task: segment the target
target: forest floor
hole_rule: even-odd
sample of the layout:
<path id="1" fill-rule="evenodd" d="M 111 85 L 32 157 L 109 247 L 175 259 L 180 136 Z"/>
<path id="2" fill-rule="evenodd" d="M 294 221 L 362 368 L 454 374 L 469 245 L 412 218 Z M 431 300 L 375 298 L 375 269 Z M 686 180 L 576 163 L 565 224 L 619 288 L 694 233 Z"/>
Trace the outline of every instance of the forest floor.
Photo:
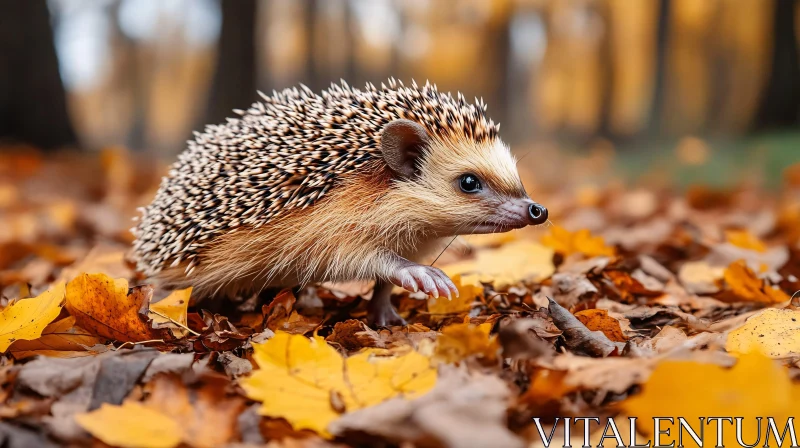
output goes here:
<path id="1" fill-rule="evenodd" d="M 654 182 L 632 187 L 619 182 L 577 184 L 584 174 L 599 169 L 591 159 L 576 162 L 561 184 L 537 185 L 534 197 L 551 211 L 551 225 L 506 234 L 460 238 L 435 262 L 456 282 L 461 296 L 453 301 L 396 290 L 394 300 L 409 325 L 378 330 L 364 324 L 370 284 L 313 285 L 297 293 L 285 289 L 269 302 L 256 296 L 219 304 L 195 303 L 190 290 L 162 291 L 136 274 L 125 260 L 135 208 L 151 200 L 163 168 L 116 149 L 79 157 L 7 150 L 0 155 L 0 446 L 96 446 L 165 447 L 268 446 L 281 447 L 374 446 L 514 447 L 547 445 L 541 439 L 552 436 L 557 447 L 564 443 L 563 418 L 573 418 L 572 445 L 584 444 L 584 427 L 593 444 L 630 444 L 634 430 L 640 444 L 654 438 L 653 417 L 684 417 L 697 430 L 699 417 L 743 417 L 745 440 L 755 440 L 755 417 L 775 417 L 779 427 L 800 410 L 800 300 L 800 245 L 800 165 L 785 167 L 777 189 L 765 191 L 749 183 L 723 189 L 695 186 L 680 192 Z M 662 422 L 661 429 L 673 428 L 660 442 L 677 440 L 678 423 Z M 723 435 L 724 443 L 738 445 L 732 422 Z M 718 432 L 710 425 L 704 436 L 709 445 Z"/>

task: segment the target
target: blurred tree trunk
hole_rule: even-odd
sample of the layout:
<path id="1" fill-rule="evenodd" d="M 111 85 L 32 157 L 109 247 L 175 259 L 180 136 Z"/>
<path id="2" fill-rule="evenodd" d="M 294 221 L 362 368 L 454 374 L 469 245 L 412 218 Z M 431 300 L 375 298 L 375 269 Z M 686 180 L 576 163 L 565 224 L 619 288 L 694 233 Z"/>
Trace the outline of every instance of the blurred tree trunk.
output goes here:
<path id="1" fill-rule="evenodd" d="M 65 90 L 61 80 L 50 21 L 50 14 L 45 0 L 0 0 L 0 137 L 26 142 L 42 148 L 51 148 L 78 144 L 67 110 Z"/>
<path id="2" fill-rule="evenodd" d="M 221 2 L 222 12 L 222 25 L 217 60 L 204 124 L 224 123 L 225 119 L 233 115 L 232 109 L 247 109 L 257 98 L 257 84 L 256 49 L 255 34 L 257 18 L 257 0 L 229 0 Z"/>
<path id="3" fill-rule="evenodd" d="M 613 140 L 616 136 L 611 124 L 613 109 L 615 67 L 614 64 L 614 51 L 612 38 L 614 30 L 614 25 L 612 15 L 608 3 L 601 3 L 597 6 L 599 15 L 604 23 L 603 32 L 599 48 L 600 54 L 600 69 L 599 74 L 601 78 L 600 85 L 600 104 L 598 130 L 598 134 L 603 137 Z"/>
<path id="4" fill-rule="evenodd" d="M 306 70 L 304 84 L 314 92 L 318 91 L 319 77 L 320 79 L 317 63 L 316 53 L 317 23 L 319 6 L 316 0 L 305 0 L 304 21 L 306 50 L 305 67 Z"/>
<path id="5" fill-rule="evenodd" d="M 662 121 L 662 117 L 664 106 L 666 79 L 666 68 L 667 54 L 669 43 L 671 8 L 671 0 L 659 0 L 657 24 L 656 50 L 654 92 L 649 117 L 649 122 L 648 126 L 650 133 L 660 133 L 663 125 Z"/>
<path id="6" fill-rule="evenodd" d="M 798 48 L 795 21 L 797 6 L 797 0 L 775 0 L 774 5 L 773 46 L 771 72 L 755 120 L 755 129 L 761 129 L 796 125 L 800 116 L 800 59 L 798 55 Z"/>
<path id="7" fill-rule="evenodd" d="M 491 89 L 486 102 L 493 107 L 491 115 L 495 122 L 502 123 L 506 120 L 510 105 L 510 96 L 514 93 L 510 90 L 515 87 L 511 85 L 511 19 L 509 6 L 503 13 L 502 17 L 497 18 L 497 23 L 492 24 L 487 31 L 488 49 L 487 55 L 492 59 L 486 64 L 493 68 Z"/>

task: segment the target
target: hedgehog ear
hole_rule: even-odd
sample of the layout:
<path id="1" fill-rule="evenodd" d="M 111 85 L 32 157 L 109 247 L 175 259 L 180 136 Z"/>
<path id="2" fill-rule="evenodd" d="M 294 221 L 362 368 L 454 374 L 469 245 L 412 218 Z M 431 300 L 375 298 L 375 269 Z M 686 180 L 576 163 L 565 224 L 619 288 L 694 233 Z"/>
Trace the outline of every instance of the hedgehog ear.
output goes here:
<path id="1" fill-rule="evenodd" d="M 383 129 L 381 135 L 381 152 L 386 163 L 394 172 L 405 178 L 409 178 L 415 175 L 417 171 L 417 164 L 425 146 L 429 143 L 429 137 L 424 127 L 417 123 L 406 119 L 398 119 L 387 124 Z"/>

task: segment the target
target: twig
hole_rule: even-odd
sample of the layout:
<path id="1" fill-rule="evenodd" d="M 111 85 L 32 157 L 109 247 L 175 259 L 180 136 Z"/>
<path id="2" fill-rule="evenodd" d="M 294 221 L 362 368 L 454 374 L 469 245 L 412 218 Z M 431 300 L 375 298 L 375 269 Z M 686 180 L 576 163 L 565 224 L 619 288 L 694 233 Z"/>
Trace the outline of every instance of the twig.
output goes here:
<path id="1" fill-rule="evenodd" d="M 159 312 L 151 309 L 149 312 L 157 315 L 168 320 L 178 326 L 184 329 L 190 333 L 196 336 L 200 336 L 200 334 L 199 333 L 192 330 L 185 325 L 175 320 L 170 317 Z"/>

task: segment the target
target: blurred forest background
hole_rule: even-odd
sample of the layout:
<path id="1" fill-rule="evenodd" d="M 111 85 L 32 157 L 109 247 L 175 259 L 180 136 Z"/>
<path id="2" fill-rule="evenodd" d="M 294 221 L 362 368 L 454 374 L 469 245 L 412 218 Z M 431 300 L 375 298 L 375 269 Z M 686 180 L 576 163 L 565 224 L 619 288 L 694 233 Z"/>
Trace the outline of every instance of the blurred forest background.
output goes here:
<path id="1" fill-rule="evenodd" d="M 624 151 L 627 166 L 638 167 L 640 161 L 654 162 L 662 152 L 689 165 L 704 165 L 709 158 L 733 158 L 752 166 L 753 158 L 776 169 L 800 158 L 800 52 L 800 2 L 793 0 L 162 0 L 0 0 L 0 138 L 44 148 L 70 146 L 88 150 L 119 146 L 169 159 L 183 148 L 192 131 L 224 120 L 233 108 L 244 108 L 256 99 L 256 89 L 268 92 L 304 83 L 317 92 L 340 78 L 359 88 L 366 82 L 379 83 L 392 76 L 407 82 L 431 80 L 443 89 L 485 98 L 493 120 L 502 122 L 502 137 L 519 151 L 533 148 L 543 153 L 573 149 L 594 154 Z"/>

